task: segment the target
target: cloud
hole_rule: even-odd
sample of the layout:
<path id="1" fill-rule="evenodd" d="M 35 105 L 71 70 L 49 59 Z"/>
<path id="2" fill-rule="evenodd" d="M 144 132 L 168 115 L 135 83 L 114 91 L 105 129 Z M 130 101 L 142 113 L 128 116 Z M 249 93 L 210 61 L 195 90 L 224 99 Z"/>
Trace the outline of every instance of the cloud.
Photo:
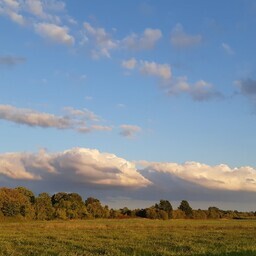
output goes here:
<path id="1" fill-rule="evenodd" d="M 142 60 L 138 62 L 136 59 L 132 58 L 133 59 L 130 59 L 122 61 L 122 66 L 123 68 L 131 70 L 137 68 L 140 72 L 140 73 L 144 75 L 157 77 L 164 81 L 168 81 L 171 79 L 172 75 L 172 73 L 171 68 L 169 64 L 163 64 L 157 63 L 153 61 L 146 61 Z"/>
<path id="2" fill-rule="evenodd" d="M 158 77 L 164 80 L 168 80 L 172 77 L 171 68 L 169 64 L 159 64 L 155 62 L 143 61 L 141 61 L 140 66 L 140 72 L 145 75 L 154 76 Z"/>
<path id="3" fill-rule="evenodd" d="M 24 124 L 30 126 L 37 126 L 46 128 L 47 127 L 52 127 L 60 129 L 64 129 L 71 128 L 72 124 L 68 118 L 56 116 L 51 114 L 39 112 L 29 109 L 16 108 L 16 107 L 9 105 L 0 105 L 0 119 L 1 119 L 9 121 L 20 124 Z"/>
<path id="4" fill-rule="evenodd" d="M 5 56 L 0 56 L 0 66 L 4 66 L 8 67 L 17 65 L 26 61 L 26 58 L 22 57 L 14 56 L 7 55 Z"/>
<path id="5" fill-rule="evenodd" d="M 69 186 L 76 185 L 77 186 L 84 187 L 89 184 L 91 185 L 108 187 L 119 187 L 136 188 L 145 187 L 151 184 L 151 182 L 143 177 L 136 169 L 134 164 L 113 154 L 106 153 L 102 153 L 95 149 L 79 148 L 74 148 L 63 152 L 53 153 L 49 153 L 43 150 L 36 154 L 34 153 L 8 153 L 0 155 L 0 180 L 2 175 L 11 179 L 19 179 L 17 180 L 28 179 L 36 180 L 40 179 L 41 185 L 47 183 L 53 179 L 55 183 L 55 189 L 63 182 L 69 183 Z"/>
<path id="6" fill-rule="evenodd" d="M 184 32 L 183 27 L 182 25 L 178 23 L 172 30 L 170 39 L 173 46 L 179 48 L 184 48 L 198 45 L 199 44 L 202 42 L 202 36 L 200 35 L 190 35 Z"/>
<path id="7" fill-rule="evenodd" d="M 121 129 L 120 134 L 121 135 L 125 137 L 129 137 L 130 138 L 135 136 L 136 134 L 137 133 L 141 131 L 141 128 L 138 126 L 134 125 L 130 125 L 124 124 L 125 125 L 121 125 L 120 128 Z"/>
<path id="8" fill-rule="evenodd" d="M 256 192 L 256 169 L 248 166 L 244 166 L 239 168 L 231 168 L 227 165 L 223 164 L 212 166 L 196 162 L 186 162 L 183 164 L 172 163 L 166 162 L 167 163 L 155 162 L 147 162 L 143 161 L 139 164 L 147 167 L 143 171 L 150 172 L 163 173 L 198 185 L 210 189 L 219 190 L 242 191 L 251 191 Z"/>
<path id="9" fill-rule="evenodd" d="M 67 113 L 69 115 L 72 117 L 80 117 L 86 119 L 84 120 L 96 121 L 100 121 L 100 117 L 95 114 L 95 113 L 89 110 L 84 108 L 85 109 L 76 109 L 72 107 L 65 107 L 64 109 Z"/>
<path id="10" fill-rule="evenodd" d="M 43 6 L 41 1 L 39 0 L 26 0 L 26 2 L 28 9 L 33 15 L 43 18 L 45 18 L 46 15 L 43 10 Z"/>
<path id="11" fill-rule="evenodd" d="M 173 79 L 171 83 L 167 85 L 167 87 L 166 92 L 170 95 L 187 94 L 195 101 L 204 101 L 212 99 L 219 98 L 223 97 L 221 93 L 215 90 L 213 86 L 209 83 L 203 80 L 200 80 L 192 84 L 189 83 L 187 77 L 183 76 L 184 77 L 178 77 Z"/>
<path id="12" fill-rule="evenodd" d="M 222 43 L 221 46 L 224 51 L 229 55 L 233 55 L 234 53 L 233 49 L 227 44 L 226 43 Z"/>
<path id="13" fill-rule="evenodd" d="M 22 162 L 22 160 L 23 154 L 19 153 L 7 153 L 5 154 L 1 154 L 0 157 L 0 181 L 1 179 L 1 175 L 3 175 L 7 177 L 12 179 L 31 180 L 38 180 L 42 178 L 40 176 L 35 174 L 28 171 L 27 171 Z"/>
<path id="14" fill-rule="evenodd" d="M 220 92 L 216 90 L 212 84 L 203 80 L 199 80 L 194 83 L 189 83 L 186 76 L 176 77 L 172 75 L 172 70 L 170 64 L 162 64 L 151 61 L 151 62 L 142 60 L 138 62 L 134 57 L 133 59 L 125 60 L 121 63 L 123 68 L 131 70 L 135 69 L 139 70 L 141 74 L 160 78 L 160 89 L 165 91 L 166 94 L 171 95 L 187 94 L 195 101 L 204 101 L 214 99 L 222 98 L 224 96 Z"/>
<path id="15" fill-rule="evenodd" d="M 122 45 L 123 46 L 129 49 L 134 50 L 148 50 L 154 48 L 156 43 L 161 39 L 162 35 L 162 34 L 161 30 L 157 29 L 146 28 L 141 36 L 134 33 L 124 38 L 121 43 Z"/>
<path id="16" fill-rule="evenodd" d="M 34 26 L 36 33 L 40 35 L 40 36 L 50 40 L 51 41 L 56 43 L 68 45 L 69 46 L 74 44 L 75 42 L 75 40 L 73 36 L 69 35 L 69 30 L 67 27 L 63 26 L 56 25 L 51 23 L 37 23 L 39 24 L 35 24 Z"/>
<path id="17" fill-rule="evenodd" d="M 34 28 L 35 32 L 41 36 L 53 42 L 68 45 L 73 45 L 75 41 L 74 37 L 69 34 L 69 28 L 63 24 L 65 21 L 70 24 L 69 20 L 72 20 L 72 17 L 65 15 L 65 4 L 63 1 L 55 0 L 0 0 L 0 15 L 4 15 L 8 17 L 14 22 L 24 26 Z"/>
<path id="18" fill-rule="evenodd" d="M 12 21 L 19 24 L 20 25 L 25 25 L 26 22 L 24 17 L 22 17 L 24 16 L 13 11 L 7 11 L 6 13 Z"/>
<path id="19" fill-rule="evenodd" d="M 125 69 L 129 69 L 131 70 L 135 68 L 137 64 L 137 60 L 134 58 L 130 58 L 132 59 L 122 61 L 122 67 L 127 68 Z"/>
<path id="20" fill-rule="evenodd" d="M 118 42 L 112 39 L 112 36 L 108 33 L 106 32 L 104 28 L 99 28 L 93 27 L 90 23 L 86 22 L 84 22 L 85 36 L 84 36 L 82 44 L 90 42 L 88 40 L 89 37 L 96 48 L 92 50 L 92 57 L 96 59 L 100 58 L 101 57 L 106 57 L 110 58 L 111 56 L 110 51 L 118 47 Z"/>
<path id="21" fill-rule="evenodd" d="M 0 119 L 8 121 L 19 124 L 26 125 L 33 127 L 49 128 L 64 129 L 70 129 L 75 130 L 82 133 L 88 132 L 99 131 L 111 131 L 112 127 L 100 125 L 95 123 L 101 121 L 100 117 L 91 111 L 87 109 L 76 109 L 69 107 L 64 108 L 65 115 L 59 116 L 47 113 L 40 112 L 33 110 L 29 109 L 19 108 L 9 105 L 0 105 Z"/>

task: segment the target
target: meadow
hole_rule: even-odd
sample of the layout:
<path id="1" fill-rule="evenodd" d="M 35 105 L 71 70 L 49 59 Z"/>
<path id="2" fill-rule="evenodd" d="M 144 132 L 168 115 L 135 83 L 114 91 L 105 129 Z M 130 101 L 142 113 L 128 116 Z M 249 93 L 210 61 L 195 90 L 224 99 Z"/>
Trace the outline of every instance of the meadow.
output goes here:
<path id="1" fill-rule="evenodd" d="M 159 256 L 166 255 L 194 255 L 198 256 L 209 255 L 243 255 L 245 256 L 256 255 L 256 221 L 252 220 L 167 220 L 169 221 L 142 219 L 107 219 L 85 220 L 63 221 L 8 221 L 0 222 L 0 255 L 67 255 L 71 256 L 78 255 L 109 255 L 113 256 L 124 255 L 155 255 Z"/>

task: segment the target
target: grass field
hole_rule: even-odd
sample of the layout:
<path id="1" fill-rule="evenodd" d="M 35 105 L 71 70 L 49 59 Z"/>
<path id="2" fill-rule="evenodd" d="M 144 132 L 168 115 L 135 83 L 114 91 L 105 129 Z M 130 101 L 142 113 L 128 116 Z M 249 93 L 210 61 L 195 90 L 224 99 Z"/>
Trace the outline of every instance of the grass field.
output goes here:
<path id="1" fill-rule="evenodd" d="M 150 255 L 195 255 L 199 256 L 208 255 L 243 255 L 245 256 L 256 255 L 256 221 L 226 220 L 209 221 L 189 220 L 173 220 L 167 221 L 140 219 L 108 220 L 100 220 L 70 221 L 59 221 L 41 222 L 37 221 L 29 222 L 0 222 L 0 255 L 67 255 L 71 256 L 78 255 Z"/>

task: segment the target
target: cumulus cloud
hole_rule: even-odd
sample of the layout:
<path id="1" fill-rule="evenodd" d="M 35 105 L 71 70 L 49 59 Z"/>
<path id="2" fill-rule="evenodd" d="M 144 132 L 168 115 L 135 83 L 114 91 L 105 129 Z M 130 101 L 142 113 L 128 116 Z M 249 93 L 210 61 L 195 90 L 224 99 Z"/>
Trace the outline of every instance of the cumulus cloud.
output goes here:
<path id="1" fill-rule="evenodd" d="M 102 153 L 94 149 L 78 148 L 74 148 L 63 152 L 53 153 L 49 153 L 43 150 L 36 154 L 32 153 L 9 153 L 0 155 L 0 180 L 2 175 L 12 179 L 40 179 L 42 183 L 55 179 L 55 186 L 58 186 L 58 180 L 61 182 L 65 181 L 71 185 L 76 184 L 80 186 L 92 185 L 116 187 L 145 187 L 152 183 L 142 176 L 136 169 L 134 164 L 113 154 L 106 153 Z"/>
<path id="2" fill-rule="evenodd" d="M 1 154 L 0 157 L 0 181 L 1 179 L 1 175 L 3 175 L 7 177 L 12 179 L 31 180 L 38 180 L 42 178 L 38 175 L 28 171 L 24 166 L 22 162 L 23 154 L 19 153 L 7 153 L 5 154 Z"/>
<path id="3" fill-rule="evenodd" d="M 83 39 L 83 43 L 82 44 L 89 42 L 88 39 L 89 37 L 95 47 L 96 48 L 92 50 L 92 57 L 96 59 L 100 58 L 101 57 L 106 57 L 110 58 L 111 56 L 111 50 L 112 50 L 118 47 L 118 42 L 113 39 L 110 33 L 107 33 L 105 29 L 100 27 L 101 28 L 94 27 L 89 23 L 88 22 L 84 22 L 85 35 Z"/>
<path id="4" fill-rule="evenodd" d="M 75 41 L 74 37 L 69 34 L 69 30 L 68 28 L 64 26 L 60 26 L 55 24 L 49 23 L 37 23 L 39 24 L 35 24 L 34 26 L 36 33 L 45 38 L 48 39 L 53 42 L 68 45 L 73 45 Z"/>
<path id="5" fill-rule="evenodd" d="M 123 46 L 129 49 L 136 50 L 146 50 L 154 48 L 156 43 L 161 39 L 162 35 L 162 34 L 161 30 L 157 29 L 146 28 L 141 36 L 134 33 L 124 38 L 121 43 Z"/>
<path id="6" fill-rule="evenodd" d="M 121 135 L 125 137 L 130 137 L 128 138 L 134 137 L 137 133 L 141 131 L 141 128 L 138 126 L 134 125 L 130 125 L 124 124 L 125 125 L 121 125 L 120 128 L 121 129 L 120 134 Z"/>
<path id="7" fill-rule="evenodd" d="M 4 56 L 0 56 L 0 66 L 5 66 L 7 67 L 14 66 L 21 63 L 25 62 L 27 60 L 23 57 L 21 57 L 15 56 L 6 55 Z"/>
<path id="8" fill-rule="evenodd" d="M 190 35 L 185 32 L 182 25 L 178 23 L 173 29 L 171 34 L 171 38 L 170 39 L 173 46 L 179 48 L 184 48 L 194 46 L 200 44 L 202 40 L 202 36 L 200 35 Z"/>
<path id="9" fill-rule="evenodd" d="M 139 163 L 146 167 L 143 171 L 151 172 L 162 173 L 170 175 L 178 178 L 198 185 L 204 187 L 211 189 L 220 190 L 243 191 L 251 191 L 256 192 L 256 169 L 248 166 L 237 168 L 231 168 L 227 165 L 223 164 L 212 166 L 196 162 L 186 162 L 183 164 L 172 163 L 166 162 L 167 163 L 155 162 L 147 162 L 143 161 Z"/>
<path id="10" fill-rule="evenodd" d="M 0 105 L 0 119 L 8 121 L 19 124 L 26 125 L 33 127 L 51 128 L 64 129 L 72 129 L 82 133 L 96 131 L 108 131 L 112 130 L 112 127 L 100 125 L 94 123 L 101 121 L 101 118 L 91 111 L 87 109 L 76 109 L 69 107 L 63 108 L 66 114 L 62 116 L 59 116 L 47 113 L 40 112 L 33 110 L 29 109 L 19 108 L 9 105 Z"/>
<path id="11" fill-rule="evenodd" d="M 234 52 L 232 48 L 227 44 L 226 43 L 222 43 L 221 46 L 222 48 L 227 54 L 232 55 L 234 54 Z"/>

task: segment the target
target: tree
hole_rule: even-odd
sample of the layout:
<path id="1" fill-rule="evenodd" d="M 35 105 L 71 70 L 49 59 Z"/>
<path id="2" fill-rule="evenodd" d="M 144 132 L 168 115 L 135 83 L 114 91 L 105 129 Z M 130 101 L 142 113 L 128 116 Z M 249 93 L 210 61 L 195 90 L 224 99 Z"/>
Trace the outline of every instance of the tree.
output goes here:
<path id="1" fill-rule="evenodd" d="M 53 218 L 54 208 L 53 209 L 51 198 L 49 194 L 47 193 L 42 193 L 36 198 L 35 203 L 35 218 L 39 220 L 50 220 Z"/>
<path id="2" fill-rule="evenodd" d="M 75 193 L 71 193 L 69 194 L 64 192 L 60 192 L 58 193 L 53 195 L 52 198 L 52 203 L 55 210 L 55 215 L 57 218 L 64 219 L 69 219 L 84 218 L 88 216 L 88 213 L 85 205 L 83 202 L 82 198 L 79 194 Z"/>
<path id="3" fill-rule="evenodd" d="M 34 193 L 30 190 L 24 187 L 19 187 L 15 188 L 15 189 L 25 196 L 27 197 L 31 204 L 34 204 L 35 202 L 35 197 Z"/>
<path id="4" fill-rule="evenodd" d="M 183 211 L 188 218 L 192 217 L 193 213 L 192 209 L 189 204 L 186 200 L 182 200 L 179 207 L 177 208 Z"/>
<path id="5" fill-rule="evenodd" d="M 155 207 L 156 208 L 160 210 L 161 210 L 165 211 L 168 215 L 169 220 L 171 217 L 172 219 L 173 208 L 171 204 L 168 200 L 160 200 L 159 204 L 156 204 Z"/>
<path id="6" fill-rule="evenodd" d="M 88 212 L 90 216 L 90 217 L 95 218 L 101 218 L 106 217 L 110 215 L 108 207 L 103 207 L 101 204 L 100 200 L 97 199 L 92 197 L 90 197 L 85 200 L 85 204 Z"/>
<path id="7" fill-rule="evenodd" d="M 4 216 L 12 217 L 17 216 L 29 217 L 30 212 L 28 211 L 30 208 L 30 203 L 29 199 L 17 190 L 16 189 L 6 188 L 1 188 L 0 191 L 0 199 L 1 197 L 0 204 L 0 209 Z"/>

